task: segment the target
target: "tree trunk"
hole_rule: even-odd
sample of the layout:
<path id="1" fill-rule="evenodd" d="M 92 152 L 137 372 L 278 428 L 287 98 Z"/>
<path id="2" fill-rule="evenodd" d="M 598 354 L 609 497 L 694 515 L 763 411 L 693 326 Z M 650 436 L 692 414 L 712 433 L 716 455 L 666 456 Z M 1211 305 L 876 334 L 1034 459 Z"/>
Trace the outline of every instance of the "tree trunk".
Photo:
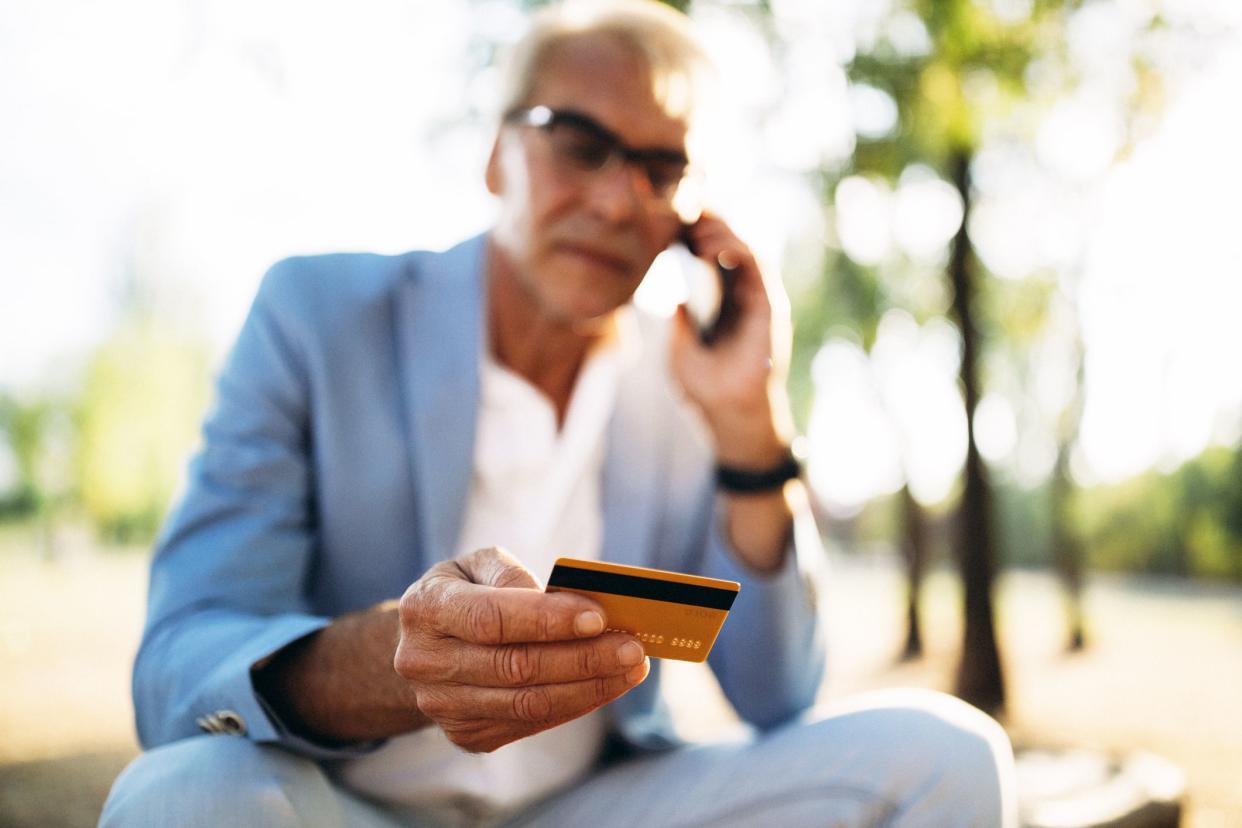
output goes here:
<path id="1" fill-rule="evenodd" d="M 980 341 L 972 306 L 974 299 L 973 260 L 968 232 L 971 209 L 970 166 L 973 154 L 965 149 L 954 150 L 950 162 L 952 181 L 962 199 L 963 209 L 962 224 L 953 241 L 948 273 L 953 290 L 952 310 L 962 338 L 960 378 L 964 397 L 968 434 L 963 490 L 957 517 L 957 553 L 964 590 L 964 636 L 962 657 L 957 676 L 956 693 L 965 700 L 989 712 L 998 712 L 1004 705 L 1005 697 L 1003 677 L 995 633 L 992 594 L 996 563 L 992 522 L 992 496 L 986 472 L 975 440 L 974 417 L 980 395 L 978 372 Z"/>
<path id="2" fill-rule="evenodd" d="M 1050 486 L 1050 509 L 1052 520 L 1053 563 L 1064 590 L 1068 629 L 1066 647 L 1069 652 L 1083 651 L 1086 642 L 1082 595 L 1084 564 L 1082 543 L 1073 526 L 1070 504 L 1073 488 L 1069 466 L 1072 448 L 1077 439 L 1081 419 L 1084 390 L 1084 370 L 1081 338 L 1076 337 L 1076 367 L 1074 395 L 1059 424 L 1057 456 Z"/>
<path id="3" fill-rule="evenodd" d="M 908 484 L 901 488 L 902 515 L 904 534 L 902 549 L 907 569 L 908 594 L 907 599 L 907 636 L 901 657 L 902 661 L 916 660 L 923 655 L 923 645 L 919 615 L 921 586 L 929 557 L 926 520 L 922 508 L 912 495 Z"/>

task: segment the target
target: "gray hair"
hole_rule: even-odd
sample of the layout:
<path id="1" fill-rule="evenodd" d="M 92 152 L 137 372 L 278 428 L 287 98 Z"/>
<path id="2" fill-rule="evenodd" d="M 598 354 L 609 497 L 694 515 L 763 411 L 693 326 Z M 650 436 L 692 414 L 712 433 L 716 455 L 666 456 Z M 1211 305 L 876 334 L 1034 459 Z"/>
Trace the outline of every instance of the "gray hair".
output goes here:
<path id="1" fill-rule="evenodd" d="M 671 115 L 688 116 L 696 103 L 710 64 L 706 54 L 691 33 L 687 16 L 656 0 L 606 0 L 599 2 L 572 2 L 566 1 L 542 9 L 534 16 L 530 29 L 511 47 L 501 79 L 498 115 L 502 116 L 527 104 L 546 56 L 557 46 L 582 36 L 604 34 L 617 39 L 644 61 L 651 73 L 656 98 Z"/>

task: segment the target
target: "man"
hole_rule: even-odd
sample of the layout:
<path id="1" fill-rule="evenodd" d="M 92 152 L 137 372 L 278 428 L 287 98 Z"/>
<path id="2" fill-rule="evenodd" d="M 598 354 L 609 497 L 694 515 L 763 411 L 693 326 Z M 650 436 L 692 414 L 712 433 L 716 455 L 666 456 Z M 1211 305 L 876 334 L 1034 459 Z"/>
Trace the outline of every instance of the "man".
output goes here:
<path id="1" fill-rule="evenodd" d="M 994 722 L 948 698 L 874 699 L 832 717 L 808 718 L 824 662 L 813 602 L 799 569 L 817 551 L 798 488 L 785 383 L 789 309 L 746 247 L 719 218 L 704 215 L 687 231 L 699 256 L 734 267 L 737 322 L 708 348 L 683 312 L 663 327 L 638 319 L 628 301 L 656 255 L 683 233 L 674 202 L 685 178 L 696 50 L 682 17 L 653 3 L 545 12 L 517 48 L 485 182 L 501 206 L 492 232 L 444 253 L 288 259 L 268 273 L 222 377 L 187 492 L 163 534 L 152 568 L 149 620 L 135 668 L 135 704 L 145 754 L 118 779 L 101 819 L 104 825 L 700 824 L 1007 825 L 1013 820 L 1008 746 Z M 659 671 L 632 636 L 609 630 L 601 609 L 586 597 L 540 590 L 553 560 L 562 553 L 737 579 L 742 591 L 709 659 L 727 697 L 755 733 L 731 742 L 693 747 L 678 743 L 659 695 Z"/>

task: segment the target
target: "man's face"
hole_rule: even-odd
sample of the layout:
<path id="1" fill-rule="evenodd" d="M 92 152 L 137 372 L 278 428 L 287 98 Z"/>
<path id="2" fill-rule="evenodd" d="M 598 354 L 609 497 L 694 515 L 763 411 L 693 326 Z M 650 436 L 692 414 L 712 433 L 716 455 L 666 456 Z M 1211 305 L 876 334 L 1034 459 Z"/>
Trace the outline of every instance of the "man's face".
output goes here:
<path id="1" fill-rule="evenodd" d="M 487 170 L 488 189 L 500 197 L 500 214 L 492 236 L 505 265 L 541 316 L 562 324 L 576 324 L 603 317 L 629 300 L 656 255 L 673 241 L 680 227 L 676 215 L 651 194 L 650 186 L 638 164 L 616 164 L 588 173 L 566 168 L 549 132 L 532 126 L 503 126 Z M 685 151 L 687 122 L 666 113 L 655 97 L 648 68 L 622 45 L 605 36 L 590 36 L 562 45 L 547 56 L 526 105 L 581 113 L 613 133 L 630 149 Z"/>

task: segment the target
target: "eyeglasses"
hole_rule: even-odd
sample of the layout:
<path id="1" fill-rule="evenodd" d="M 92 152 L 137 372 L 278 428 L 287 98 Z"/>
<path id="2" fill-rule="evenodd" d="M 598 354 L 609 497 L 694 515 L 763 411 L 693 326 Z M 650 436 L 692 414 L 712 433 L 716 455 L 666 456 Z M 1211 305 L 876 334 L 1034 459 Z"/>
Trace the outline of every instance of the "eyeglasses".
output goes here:
<path id="1" fill-rule="evenodd" d="M 509 111 L 503 121 L 539 128 L 549 137 L 554 157 L 563 168 L 578 173 L 591 173 L 614 168 L 616 164 L 624 163 L 636 166 L 641 170 L 650 189 L 650 195 L 662 206 L 671 208 L 689 167 L 688 159 L 682 151 L 664 148 L 638 149 L 628 146 L 613 132 L 585 114 L 570 110 L 557 110 L 541 105 Z"/>

